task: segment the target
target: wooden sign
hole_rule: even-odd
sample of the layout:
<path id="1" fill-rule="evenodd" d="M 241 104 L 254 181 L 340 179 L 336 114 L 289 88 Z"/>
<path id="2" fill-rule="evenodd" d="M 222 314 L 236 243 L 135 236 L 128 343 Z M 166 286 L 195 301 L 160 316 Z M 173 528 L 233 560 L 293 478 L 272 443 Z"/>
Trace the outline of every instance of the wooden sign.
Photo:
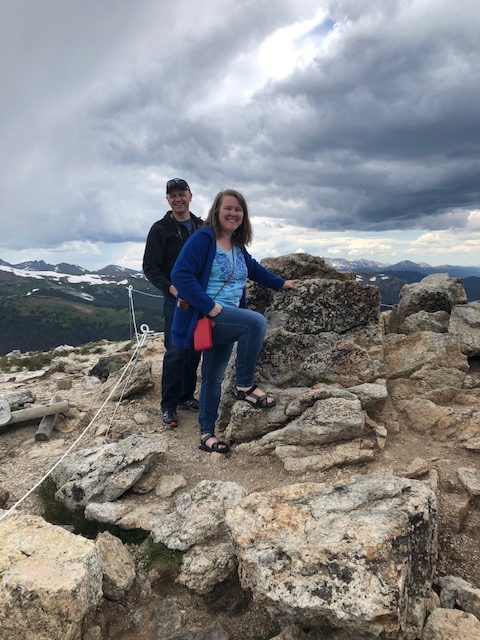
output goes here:
<path id="1" fill-rule="evenodd" d="M 9 403 L 5 398 L 0 398 L 0 426 L 4 425 L 10 422 L 11 416 L 11 411 Z"/>

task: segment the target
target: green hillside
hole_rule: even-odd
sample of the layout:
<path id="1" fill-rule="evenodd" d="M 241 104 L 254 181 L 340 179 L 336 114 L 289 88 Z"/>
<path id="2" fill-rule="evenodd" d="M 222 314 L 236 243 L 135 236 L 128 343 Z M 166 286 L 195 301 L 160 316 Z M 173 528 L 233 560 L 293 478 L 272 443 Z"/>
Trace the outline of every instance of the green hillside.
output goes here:
<path id="1" fill-rule="evenodd" d="M 45 280 L 12 276 L 12 274 L 0 272 L 0 356 L 13 350 L 28 351 L 47 350 L 59 345 L 66 344 L 77 346 L 102 339 L 115 340 L 129 340 L 134 332 L 128 308 L 128 293 L 126 286 L 117 284 L 88 286 L 57 283 Z M 134 297 L 137 327 L 146 322 L 155 332 L 163 330 L 161 309 L 162 299 L 138 295 Z M 136 281 L 133 286 L 158 294 L 146 281 L 140 283 Z"/>

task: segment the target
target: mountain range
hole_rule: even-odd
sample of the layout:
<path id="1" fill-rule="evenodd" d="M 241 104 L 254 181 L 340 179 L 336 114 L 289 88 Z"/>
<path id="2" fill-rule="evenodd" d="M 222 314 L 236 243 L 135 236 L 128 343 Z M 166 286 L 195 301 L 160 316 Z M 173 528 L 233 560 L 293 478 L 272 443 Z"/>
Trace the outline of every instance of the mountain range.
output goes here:
<path id="1" fill-rule="evenodd" d="M 130 286 L 132 296 L 137 327 L 144 323 L 156 331 L 163 331 L 163 319 L 160 311 L 163 300 L 162 294 L 146 280 L 142 272 L 115 265 L 109 265 L 97 271 L 89 271 L 77 265 L 62 263 L 54 265 L 41 261 L 35 261 L 13 264 L 0 260 L 0 356 L 14 350 L 27 351 L 48 350 L 56 346 L 64 344 L 75 346 L 104 339 L 113 340 L 128 340 L 134 333 L 130 303 Z"/>
<path id="2" fill-rule="evenodd" d="M 129 288 L 131 287 L 135 318 L 138 328 L 143 322 L 155 331 L 163 331 L 162 305 L 163 295 L 145 279 L 143 272 L 116 265 L 109 265 L 96 271 L 90 271 L 80 266 L 66 263 L 50 264 L 40 260 L 11 264 L 0 259 L 0 355 L 16 350 L 25 351 L 47 350 L 62 344 L 77 346 L 105 338 L 111 340 L 128 340 L 134 333 L 129 301 Z M 408 283 L 416 282 L 433 273 L 443 273 L 462 278 L 469 302 L 480 299 L 480 267 L 469 267 L 454 265 L 431 266 L 427 264 L 404 261 L 391 265 L 362 259 L 351 261 L 341 258 L 324 258 L 329 265 L 342 272 L 355 271 L 358 280 L 379 287 L 383 309 L 396 305 L 401 288 Z"/>

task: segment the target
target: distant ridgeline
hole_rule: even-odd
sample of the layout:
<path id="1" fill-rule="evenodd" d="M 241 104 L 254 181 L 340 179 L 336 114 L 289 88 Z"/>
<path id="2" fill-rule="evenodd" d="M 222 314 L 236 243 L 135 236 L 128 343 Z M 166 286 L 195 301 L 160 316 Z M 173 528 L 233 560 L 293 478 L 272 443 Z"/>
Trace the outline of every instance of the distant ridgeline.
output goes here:
<path id="1" fill-rule="evenodd" d="M 77 346 L 102 339 L 115 340 L 128 340 L 135 334 L 130 320 L 128 286 L 150 295 L 133 292 L 137 327 L 146 322 L 153 331 L 163 331 L 162 304 L 161 293 L 146 280 L 142 273 L 112 265 L 96 272 L 90 272 L 75 265 L 48 265 L 42 261 L 12 265 L 0 260 L 0 356 L 13 350 L 28 351 L 44 351 L 63 344 Z"/>
<path id="2" fill-rule="evenodd" d="M 113 265 L 92 273 L 79 266 L 65 263 L 53 265 L 38 260 L 14 265 L 0 260 L 0 356 L 17 349 L 21 351 L 44 351 L 63 344 L 77 346 L 102 339 L 127 340 L 134 335 L 130 320 L 127 285 L 131 285 L 135 290 L 150 294 L 133 293 L 137 326 L 145 322 L 154 331 L 163 331 L 162 298 L 156 297 L 162 294 L 147 281 L 141 272 Z M 437 267 L 407 261 L 390 266 L 366 260 L 351 261 L 325 258 L 327 263 L 342 272 L 354 271 L 360 281 L 378 286 L 383 308 L 396 304 L 403 285 L 419 281 L 431 273 L 443 273 L 462 278 L 469 301 L 480 300 L 480 268 L 445 265 Z"/>

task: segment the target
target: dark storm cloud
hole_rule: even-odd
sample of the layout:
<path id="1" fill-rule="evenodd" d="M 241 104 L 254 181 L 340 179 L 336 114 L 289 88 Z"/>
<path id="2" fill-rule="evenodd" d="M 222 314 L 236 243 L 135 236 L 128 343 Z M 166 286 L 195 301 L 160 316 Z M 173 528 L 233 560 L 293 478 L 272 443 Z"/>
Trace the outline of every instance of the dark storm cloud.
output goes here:
<path id="1" fill-rule="evenodd" d="M 446 2 L 392 2 L 388 3 L 331 3 L 331 14 L 336 22 L 339 37 L 327 56 L 319 57 L 308 69 L 265 91 L 256 98 L 254 118 L 264 123 L 261 144 L 251 141 L 256 153 L 266 157 L 273 152 L 288 160 L 289 171 L 283 173 L 282 180 L 289 188 L 305 195 L 306 215 L 313 226 L 370 230 L 391 229 L 417 225 L 419 220 L 429 228 L 442 228 L 443 212 L 451 208 L 479 207 L 480 141 L 478 134 L 479 93 L 477 87 L 480 52 L 478 45 L 480 18 L 479 4 L 466 2 L 454 5 Z"/>
<path id="2" fill-rule="evenodd" d="M 255 213 L 325 229 L 383 230 L 421 227 L 432 230 L 465 225 L 469 208 L 479 208 L 480 161 L 478 127 L 479 100 L 477 86 L 479 64 L 480 5 L 469 0 L 336 1 L 325 5 L 325 14 L 295 44 L 318 49 L 315 58 L 283 79 L 254 84 L 258 69 L 254 57 L 258 46 L 277 29 L 312 17 L 321 3 L 308 0 L 284 0 L 273 5 L 270 1 L 154 1 L 104 0 L 99 3 L 19 0 L 0 4 L 2 38 L 0 79 L 8 91 L 1 107 L 3 134 L 0 182 L 3 246 L 51 246 L 67 240 L 105 241 L 143 240 L 150 224 L 165 210 L 164 178 L 183 174 L 193 186 L 196 206 L 206 207 L 220 187 L 233 186 L 244 190 Z"/>

